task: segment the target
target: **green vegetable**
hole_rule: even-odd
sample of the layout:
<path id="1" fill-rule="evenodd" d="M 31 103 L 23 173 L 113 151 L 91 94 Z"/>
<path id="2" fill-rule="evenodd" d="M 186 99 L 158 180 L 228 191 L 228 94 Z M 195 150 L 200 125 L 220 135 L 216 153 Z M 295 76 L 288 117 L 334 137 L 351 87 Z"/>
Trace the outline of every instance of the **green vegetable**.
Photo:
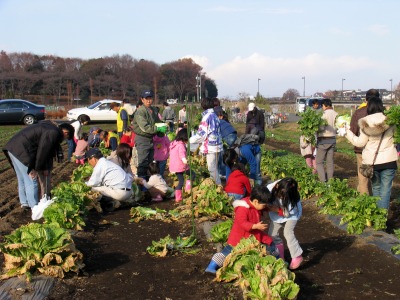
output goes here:
<path id="1" fill-rule="evenodd" d="M 73 201 L 68 201 L 66 200 L 62 201 L 57 200 L 46 208 L 43 214 L 44 219 L 46 224 L 53 224 L 66 229 L 82 230 L 85 223 L 83 220 L 79 204 L 74 203 Z"/>
<path id="2" fill-rule="evenodd" d="M 398 244 L 394 246 L 391 249 L 392 253 L 396 255 L 399 255 L 400 253 L 400 244 Z M 395 229 L 394 232 L 397 238 L 400 239 L 400 229 Z"/>
<path id="3" fill-rule="evenodd" d="M 197 244 L 197 240 L 194 235 L 187 237 L 182 237 L 178 236 L 176 240 L 172 239 L 169 235 L 163 238 L 158 241 L 152 241 L 152 245 L 146 248 L 148 253 L 154 256 L 164 257 L 170 252 L 179 252 L 189 254 L 193 254 L 198 252 L 198 249 L 189 249 Z"/>
<path id="4" fill-rule="evenodd" d="M 217 224 L 212 227 L 210 231 L 211 237 L 212 235 L 211 241 L 213 242 L 220 243 L 224 243 L 226 242 L 230 232 L 233 224 L 233 220 L 232 219 L 228 219 L 228 220 Z"/>
<path id="5" fill-rule="evenodd" d="M 311 108 L 307 108 L 305 112 L 300 114 L 301 118 L 298 122 L 299 128 L 299 129 L 304 137 L 311 142 L 312 145 L 316 145 L 316 140 L 315 136 L 318 131 L 319 131 L 321 127 L 326 126 L 327 123 L 325 119 L 322 119 L 322 112 L 317 112 Z"/>
<path id="6" fill-rule="evenodd" d="M 5 273 L 0 276 L 0 280 L 15 276 L 25 274 L 30 278 L 30 274 L 37 271 L 46 275 L 63 278 L 65 272 L 73 271 L 77 273 L 85 265 L 82 263 L 83 257 L 82 253 L 76 250 L 74 243 L 69 234 L 66 230 L 55 225 L 31 223 L 17 229 L 11 234 L 4 237 L 5 242 L 0 244 L 0 248 L 5 257 Z"/>
<path id="7" fill-rule="evenodd" d="M 399 144 L 400 142 L 400 106 L 398 105 L 394 105 L 384 112 L 387 118 L 385 122 L 386 122 L 386 124 L 395 126 L 395 132 L 393 141 L 395 144 Z"/>
<path id="8" fill-rule="evenodd" d="M 335 126 L 336 128 L 340 128 L 346 126 L 346 125 L 350 126 L 351 118 L 351 116 L 347 114 L 343 114 L 345 115 L 341 115 L 336 118 Z"/>

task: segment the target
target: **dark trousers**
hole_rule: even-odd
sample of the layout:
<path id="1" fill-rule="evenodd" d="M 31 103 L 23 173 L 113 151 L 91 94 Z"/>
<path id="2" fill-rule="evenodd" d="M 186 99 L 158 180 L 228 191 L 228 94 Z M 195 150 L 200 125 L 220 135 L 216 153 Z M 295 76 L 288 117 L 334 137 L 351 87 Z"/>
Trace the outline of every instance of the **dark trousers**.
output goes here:
<path id="1" fill-rule="evenodd" d="M 137 151 L 138 160 L 137 173 L 138 177 L 145 178 L 149 175 L 148 172 L 148 167 L 150 163 L 154 160 L 154 148 L 153 141 L 152 137 L 146 137 L 138 135 L 136 135 L 135 138 L 135 143 Z"/>

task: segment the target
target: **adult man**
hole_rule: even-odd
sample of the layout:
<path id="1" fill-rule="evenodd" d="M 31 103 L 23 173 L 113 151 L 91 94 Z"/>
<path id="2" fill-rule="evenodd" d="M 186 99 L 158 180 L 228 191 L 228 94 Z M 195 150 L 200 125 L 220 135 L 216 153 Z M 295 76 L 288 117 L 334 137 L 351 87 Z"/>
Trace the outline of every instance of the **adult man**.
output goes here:
<path id="1" fill-rule="evenodd" d="M 186 105 L 183 105 L 181 109 L 180 111 L 179 109 L 178 118 L 178 123 L 182 123 L 187 122 L 187 118 Z"/>
<path id="2" fill-rule="evenodd" d="M 318 175 L 321 182 L 325 182 L 333 177 L 334 169 L 334 163 L 333 159 L 336 142 L 336 136 L 335 121 L 338 114 L 334 111 L 332 107 L 332 103 L 330 99 L 324 99 L 322 105 L 323 113 L 322 118 L 327 121 L 327 125 L 320 128 L 317 134 L 317 145 L 316 166 Z M 325 173 L 324 164 L 324 160 L 326 163 L 326 175 Z"/>
<path id="3" fill-rule="evenodd" d="M 92 187 L 93 191 L 99 192 L 109 200 L 112 205 L 107 209 L 110 210 L 120 207 L 122 201 L 126 201 L 131 198 L 132 193 L 131 189 L 133 180 L 133 176 L 126 172 L 119 166 L 103 157 L 101 151 L 97 148 L 92 148 L 86 152 L 85 157 L 93 168 L 93 172 L 90 178 L 86 183 L 87 186 Z"/>
<path id="4" fill-rule="evenodd" d="M 162 118 L 169 126 L 169 131 L 172 132 L 174 131 L 175 112 L 170 106 L 168 106 L 170 105 L 166 102 L 163 103 L 164 109 L 164 110 L 162 114 Z"/>
<path id="5" fill-rule="evenodd" d="M 316 111 L 317 112 L 319 112 L 323 109 L 320 106 L 319 100 L 317 99 L 313 99 L 312 102 L 312 109 Z"/>
<path id="6" fill-rule="evenodd" d="M 60 143 L 65 139 L 72 138 L 74 133 L 74 129 L 70 124 L 64 123 L 58 125 L 50 121 L 46 120 L 26 127 L 17 133 L 8 141 L 3 150 L 6 156 L 9 160 L 16 173 L 18 181 L 18 189 L 21 207 L 26 208 L 33 208 L 38 202 L 38 172 L 41 172 L 45 177 L 49 177 L 53 164 L 53 159 L 57 153 L 58 162 L 62 162 L 63 156 L 60 150 Z"/>
<path id="7" fill-rule="evenodd" d="M 257 130 L 257 133 L 260 138 L 258 143 L 263 144 L 265 140 L 265 121 L 264 114 L 256 107 L 255 103 L 251 102 L 248 106 L 248 111 L 246 119 L 246 126 L 245 133 L 247 134 L 251 134 L 249 133 L 254 132 L 254 128 L 258 129 Z"/>
<path id="8" fill-rule="evenodd" d="M 153 100 L 153 92 L 149 90 L 146 90 L 141 93 L 141 99 L 143 104 L 136 110 L 133 121 L 132 120 L 133 129 L 136 134 L 135 141 L 137 152 L 138 160 L 137 173 L 138 177 L 147 178 L 148 174 L 148 165 L 153 161 L 154 157 L 154 151 L 153 138 L 157 131 L 156 123 L 160 122 L 158 115 L 158 109 L 152 106 Z"/>
<path id="9" fill-rule="evenodd" d="M 367 116 L 367 110 L 368 100 L 372 97 L 379 97 L 379 91 L 375 89 L 371 89 L 367 91 L 366 96 L 365 102 L 361 104 L 358 108 L 354 113 L 351 119 L 350 125 L 350 129 L 355 135 L 359 136 L 360 132 L 360 128 L 358 124 L 359 119 Z M 362 152 L 363 148 L 354 147 L 354 151 L 356 155 L 357 161 L 358 183 L 357 189 L 360 194 L 364 193 L 370 195 L 369 180 L 366 176 L 365 178 L 360 172 L 359 169 L 362 163 Z"/>
<path id="10" fill-rule="evenodd" d="M 110 105 L 110 110 L 112 110 L 116 112 L 117 114 L 117 132 L 120 138 L 121 136 L 122 138 L 123 131 L 125 131 L 129 124 L 129 117 L 127 112 L 125 108 L 121 107 L 120 103 L 114 102 L 113 101 Z"/>

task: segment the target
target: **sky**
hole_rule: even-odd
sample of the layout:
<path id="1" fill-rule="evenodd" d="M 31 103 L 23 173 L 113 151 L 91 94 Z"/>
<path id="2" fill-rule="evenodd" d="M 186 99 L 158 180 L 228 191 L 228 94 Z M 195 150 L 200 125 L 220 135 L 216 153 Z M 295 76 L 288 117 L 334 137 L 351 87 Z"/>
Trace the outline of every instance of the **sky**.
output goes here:
<path id="1" fill-rule="evenodd" d="M 111 0 L 0 0 L 0 50 L 8 52 L 29 52 L 39 55 L 49 54 L 64 57 L 77 57 L 86 59 L 128 54 L 137 59 L 145 59 L 161 64 L 189 57 L 199 64 L 210 78 L 214 79 L 221 97 L 238 98 L 239 92 L 255 96 L 258 92 L 265 97 L 279 97 L 290 88 L 297 89 L 301 95 L 334 90 L 363 90 L 371 88 L 394 90 L 400 81 L 399 57 L 400 53 L 400 0 L 283 0 L 279 1 L 261 0 Z"/>

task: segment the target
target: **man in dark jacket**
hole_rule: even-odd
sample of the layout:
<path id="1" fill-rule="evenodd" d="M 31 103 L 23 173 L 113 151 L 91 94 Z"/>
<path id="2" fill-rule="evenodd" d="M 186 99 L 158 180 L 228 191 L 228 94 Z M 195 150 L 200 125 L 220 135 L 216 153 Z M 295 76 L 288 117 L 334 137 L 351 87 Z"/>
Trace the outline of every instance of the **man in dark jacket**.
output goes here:
<path id="1" fill-rule="evenodd" d="M 45 120 L 24 128 L 13 136 L 7 143 L 3 150 L 6 156 L 9 160 L 17 175 L 19 196 L 22 208 L 33 208 L 38 202 L 38 170 L 45 176 L 48 176 L 53 166 L 53 158 L 57 156 L 58 162 L 62 162 L 63 156 L 60 145 L 64 139 L 72 138 L 74 133 L 74 128 L 69 124 L 65 123 L 58 125 L 50 121 Z"/>
<path id="2" fill-rule="evenodd" d="M 358 124 L 359 119 L 367 116 L 367 110 L 368 100 L 372 97 L 379 97 L 379 91 L 375 89 L 369 89 L 366 94 L 366 102 L 360 105 L 358 109 L 354 113 L 351 119 L 350 125 L 350 129 L 355 135 L 359 136 L 360 132 L 360 128 Z M 359 169 L 362 163 L 362 152 L 363 148 L 354 147 L 354 151 L 356 155 L 357 161 L 358 183 L 357 189 L 359 193 L 363 194 L 364 193 L 370 195 L 369 178 L 365 177 L 360 173 Z"/>
<path id="3" fill-rule="evenodd" d="M 263 144 L 265 140 L 265 120 L 263 112 L 258 109 L 255 105 L 255 103 L 251 102 L 248 106 L 248 111 L 246 119 L 246 128 L 245 132 L 246 134 L 250 134 L 253 132 L 255 132 L 254 128 L 258 129 L 257 130 L 257 135 L 259 135 L 259 144 Z"/>
<path id="4" fill-rule="evenodd" d="M 153 92 L 148 90 L 142 92 L 141 97 L 143 104 L 136 111 L 132 123 L 134 132 L 136 133 L 135 139 L 135 143 L 137 151 L 138 160 L 137 173 L 138 177 L 147 178 L 148 174 L 148 168 L 149 164 L 153 161 L 154 157 L 154 149 L 153 138 L 157 132 L 157 128 L 155 124 L 161 121 L 158 116 L 158 109 L 152 106 L 153 100 Z"/>

